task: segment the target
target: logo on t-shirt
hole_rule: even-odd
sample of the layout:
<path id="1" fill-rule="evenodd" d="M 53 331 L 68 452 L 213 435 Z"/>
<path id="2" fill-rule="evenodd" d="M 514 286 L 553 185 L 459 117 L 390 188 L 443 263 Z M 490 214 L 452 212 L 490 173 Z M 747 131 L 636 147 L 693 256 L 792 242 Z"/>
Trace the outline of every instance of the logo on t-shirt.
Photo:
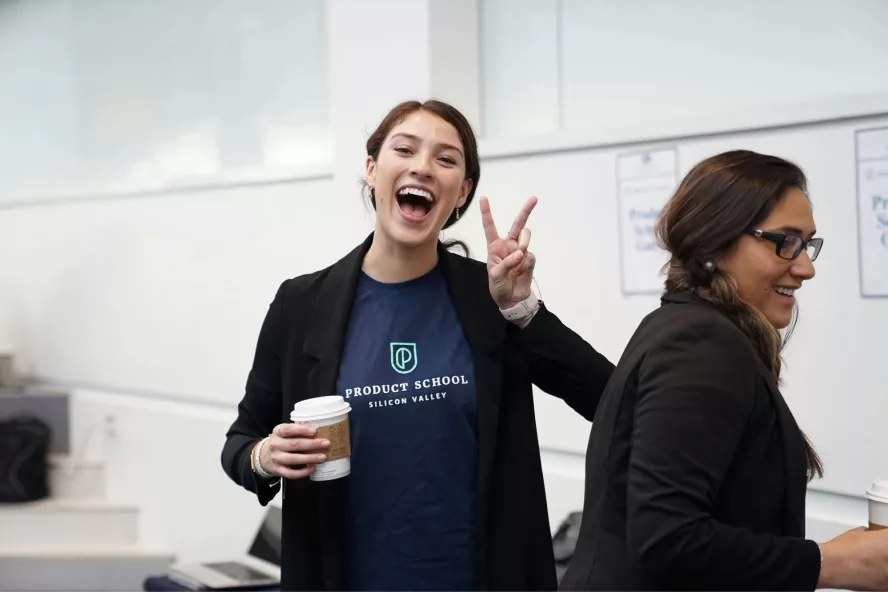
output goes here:
<path id="1" fill-rule="evenodd" d="M 391 342 L 390 347 L 390 360 L 392 368 L 397 372 L 401 374 L 408 374 L 412 372 L 416 369 L 418 361 L 417 356 L 416 343 Z"/>

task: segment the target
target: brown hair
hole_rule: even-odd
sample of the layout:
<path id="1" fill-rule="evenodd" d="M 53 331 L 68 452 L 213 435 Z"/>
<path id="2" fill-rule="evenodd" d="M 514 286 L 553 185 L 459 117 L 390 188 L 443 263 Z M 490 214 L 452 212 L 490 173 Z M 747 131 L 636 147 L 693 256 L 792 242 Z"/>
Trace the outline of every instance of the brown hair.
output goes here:
<path id="1" fill-rule="evenodd" d="M 366 143 L 367 155 L 377 160 L 382 146 L 392 129 L 412 113 L 422 110 L 438 116 L 456 129 L 463 147 L 465 162 L 465 180 L 471 180 L 472 185 L 464 204 L 452 212 L 442 228 L 447 229 L 457 221 L 457 210 L 460 215 L 464 214 L 472 202 L 480 179 L 480 162 L 475 134 L 469 122 L 461 112 L 451 105 L 438 100 L 429 100 L 422 102 L 413 100 L 400 103 L 389 112 L 368 139 Z M 446 243 L 447 247 L 459 245 L 468 253 L 467 246 L 460 241 L 452 240 Z M 368 187 L 369 199 L 375 211 L 376 207 L 375 191 Z"/>
<path id="2" fill-rule="evenodd" d="M 719 269 L 707 269 L 706 263 L 729 251 L 743 234 L 751 230 L 767 218 L 789 189 L 797 188 L 807 194 L 807 182 L 804 172 L 796 165 L 778 157 L 742 150 L 736 150 L 716 155 L 700 162 L 684 178 L 660 215 L 655 231 L 660 243 L 671 255 L 666 267 L 665 292 L 692 291 L 713 304 L 743 332 L 779 384 L 782 363 L 781 353 L 791 335 L 798 312 L 793 310 L 793 319 L 783 338 L 761 313 L 740 298 L 735 280 Z M 809 461 L 809 480 L 824 473 L 822 462 L 807 437 L 803 433 Z"/>

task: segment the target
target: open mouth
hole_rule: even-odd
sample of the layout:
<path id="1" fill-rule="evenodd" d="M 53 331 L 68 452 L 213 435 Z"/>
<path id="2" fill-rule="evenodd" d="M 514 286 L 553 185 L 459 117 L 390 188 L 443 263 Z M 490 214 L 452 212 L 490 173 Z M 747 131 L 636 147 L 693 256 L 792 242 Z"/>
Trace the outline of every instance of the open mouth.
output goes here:
<path id="1" fill-rule="evenodd" d="M 405 186 L 397 191 L 396 196 L 400 210 L 406 218 L 416 221 L 421 221 L 425 219 L 435 206 L 435 197 L 429 190 L 416 186 Z"/>
<path id="2" fill-rule="evenodd" d="M 787 299 L 792 300 L 794 296 L 795 289 L 779 286 L 774 288 L 774 291 L 780 296 Z"/>

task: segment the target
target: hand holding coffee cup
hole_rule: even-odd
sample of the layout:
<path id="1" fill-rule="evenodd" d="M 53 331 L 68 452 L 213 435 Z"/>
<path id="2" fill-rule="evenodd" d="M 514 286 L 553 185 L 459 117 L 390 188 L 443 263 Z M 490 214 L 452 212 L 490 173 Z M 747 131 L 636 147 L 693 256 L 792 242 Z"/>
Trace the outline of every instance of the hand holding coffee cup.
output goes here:
<path id="1" fill-rule="evenodd" d="M 296 403 L 290 417 L 294 424 L 313 430 L 317 438 L 321 438 L 328 442 L 325 461 L 315 466 L 310 474 L 311 481 L 328 481 L 347 476 L 351 472 L 350 461 L 351 451 L 349 413 L 351 408 L 341 395 L 310 398 Z"/>
<path id="2" fill-rule="evenodd" d="M 888 590 L 888 529 L 876 530 L 869 530 L 865 527 L 859 527 L 842 534 L 827 542 L 820 545 L 822 560 L 818 588 L 850 590 Z"/>
<path id="3" fill-rule="evenodd" d="M 273 475 L 288 479 L 301 479 L 309 476 L 315 472 L 317 464 L 325 462 L 327 457 L 326 452 L 330 445 L 328 440 L 321 438 L 316 438 L 317 429 L 305 424 L 281 424 L 275 427 L 269 438 L 262 447 L 260 453 L 260 464 L 265 471 Z M 303 466 L 303 468 L 293 468 Z"/>
<path id="4" fill-rule="evenodd" d="M 869 511 L 869 527 L 860 527 L 847 532 L 820 546 L 822 555 L 822 563 L 819 587 L 833 589 L 866 590 L 888 590 L 888 481 L 876 481 L 866 493 Z"/>

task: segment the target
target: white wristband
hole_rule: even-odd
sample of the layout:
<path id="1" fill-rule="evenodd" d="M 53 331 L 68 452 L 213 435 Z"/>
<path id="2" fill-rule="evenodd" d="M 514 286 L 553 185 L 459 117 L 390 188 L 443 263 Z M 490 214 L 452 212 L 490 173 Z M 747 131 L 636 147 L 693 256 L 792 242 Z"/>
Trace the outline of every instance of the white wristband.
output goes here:
<path id="1" fill-rule="evenodd" d="M 256 451 L 255 461 L 255 465 L 256 473 L 262 477 L 266 479 L 270 479 L 274 477 L 272 474 L 268 473 L 262 468 L 260 460 L 261 456 L 261 451 L 262 447 L 265 443 L 270 437 L 270 436 L 263 439 L 258 445 Z"/>
<path id="2" fill-rule="evenodd" d="M 518 324 L 533 316 L 539 308 L 540 302 L 536 294 L 532 293 L 524 300 L 507 309 L 500 309 L 500 311 L 507 320 L 513 323 Z"/>

